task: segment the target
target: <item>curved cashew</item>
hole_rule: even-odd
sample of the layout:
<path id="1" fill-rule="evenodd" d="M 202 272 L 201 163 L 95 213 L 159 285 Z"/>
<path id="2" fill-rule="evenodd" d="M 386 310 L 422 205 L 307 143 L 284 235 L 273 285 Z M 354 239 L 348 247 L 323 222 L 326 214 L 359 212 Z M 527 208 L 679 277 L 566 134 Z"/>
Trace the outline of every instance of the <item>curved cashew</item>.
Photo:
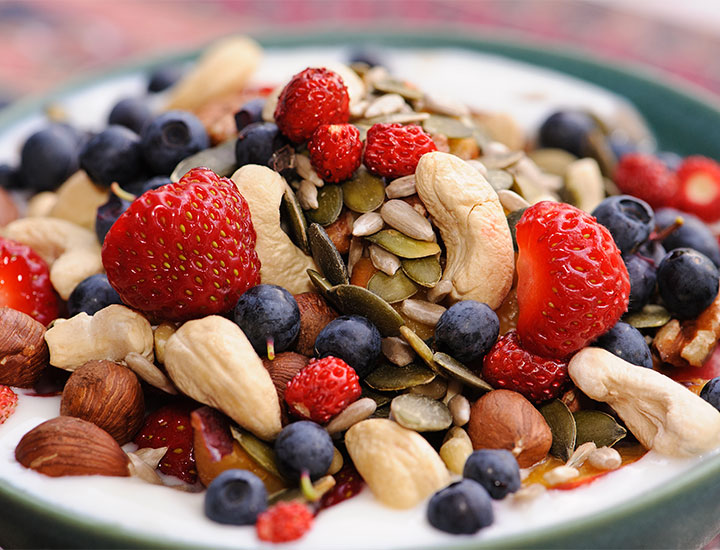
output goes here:
<path id="1" fill-rule="evenodd" d="M 280 205 L 287 185 L 280 175 L 267 167 L 256 165 L 246 165 L 237 170 L 231 178 L 248 203 L 254 227 L 257 235 L 256 250 L 261 263 L 261 279 L 263 283 L 274 284 L 284 287 L 292 294 L 297 294 L 312 291 L 313 287 L 306 273 L 307 268 L 317 270 L 314 260 L 302 252 L 280 228 Z"/>
<path id="2" fill-rule="evenodd" d="M 94 184 L 85 171 L 79 170 L 69 177 L 56 191 L 56 201 L 47 214 L 50 217 L 64 219 L 92 231 L 95 223 L 97 208 L 108 201 L 109 190 Z"/>
<path id="3" fill-rule="evenodd" d="M 453 284 L 450 296 L 453 301 L 472 299 L 486 303 L 493 309 L 499 307 L 511 287 L 514 269 L 514 255 L 510 231 L 501 205 L 495 191 L 480 173 L 460 158 L 447 153 L 433 152 L 425 155 L 420 159 L 415 176 L 417 193 L 439 229 L 447 250 L 447 262 L 441 282 L 448 280 Z"/>
<path id="4" fill-rule="evenodd" d="M 633 365 L 603 349 L 589 347 L 578 352 L 569 362 L 569 374 L 579 389 L 593 399 L 608 403 L 624 421 L 632 433 L 645 447 L 666 455 L 686 457 L 704 453 L 720 446 L 720 413 L 713 406 L 678 383 L 654 370 Z"/>

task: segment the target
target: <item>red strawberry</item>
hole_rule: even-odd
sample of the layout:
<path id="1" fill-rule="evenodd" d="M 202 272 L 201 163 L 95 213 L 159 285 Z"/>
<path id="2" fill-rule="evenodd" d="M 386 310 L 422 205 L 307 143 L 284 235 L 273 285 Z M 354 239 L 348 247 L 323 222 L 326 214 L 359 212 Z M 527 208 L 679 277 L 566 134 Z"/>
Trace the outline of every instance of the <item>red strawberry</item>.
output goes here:
<path id="1" fill-rule="evenodd" d="M 12 389 L 8 386 L 0 385 L 0 425 L 4 423 L 13 413 L 17 405 L 18 397 Z"/>
<path id="2" fill-rule="evenodd" d="M 159 319 L 183 320 L 225 312 L 233 308 L 242 292 L 260 283 L 260 263 L 254 248 L 256 239 L 248 205 L 233 183 L 205 168 L 194 168 L 179 181 L 142 194 L 117 220 L 108 233 L 103 244 L 102 257 L 110 284 L 118 291 L 124 303 Z"/>
<path id="3" fill-rule="evenodd" d="M 324 181 L 335 183 L 350 178 L 356 169 L 360 166 L 363 146 L 358 129 L 351 124 L 322 124 L 313 133 L 308 144 L 311 162 L 317 173 Z"/>
<path id="4" fill-rule="evenodd" d="M 5 306 L 26 313 L 45 326 L 59 316 L 59 304 L 58 297 L 50 281 L 48 267 L 44 260 L 28 246 L 11 240 L 0 237 L 0 306 Z"/>
<path id="5" fill-rule="evenodd" d="M 274 114 L 275 122 L 282 133 L 294 142 L 299 143 L 307 141 L 318 126 L 323 124 L 346 123 L 349 119 L 349 97 L 347 89 L 341 77 L 332 71 L 324 68 L 308 68 L 294 76 L 281 92 Z"/>
<path id="6" fill-rule="evenodd" d="M 301 417 L 322 424 L 340 412 L 351 403 L 358 399 L 362 391 L 359 383 L 359 379 L 354 369 L 341 359 L 332 356 L 328 356 L 321 359 L 311 359 L 307 366 L 297 373 L 288 384 L 285 393 L 285 400 L 293 413 Z"/>
<path id="7" fill-rule="evenodd" d="M 624 193 L 632 195 L 644 200 L 654 208 L 671 205 L 678 188 L 678 183 L 676 177 L 661 160 L 652 155 L 637 153 L 630 153 L 622 156 L 616 168 L 613 178 L 619 189 Z"/>
<path id="8" fill-rule="evenodd" d="M 389 178 L 395 178 L 413 174 L 422 155 L 438 150 L 430 135 L 417 125 L 383 124 L 378 123 L 373 125 L 367 132 L 366 145 L 363 161 L 368 170 L 377 175 Z"/>
<path id="9" fill-rule="evenodd" d="M 528 208 L 515 228 L 519 252 L 517 263 L 518 336 L 524 348 L 536 354 L 550 358 L 565 358 L 610 329 L 627 309 L 630 289 L 628 273 L 620 253 L 609 231 L 588 214 L 568 204 L 543 201 Z"/>
<path id="10" fill-rule="evenodd" d="M 313 526 L 313 514 L 307 506 L 297 501 L 279 502 L 258 516 L 256 524 L 257 535 L 260 540 L 277 543 L 291 541 L 299 539 Z"/>
<path id="11" fill-rule="evenodd" d="M 522 348 L 515 330 L 511 330 L 499 339 L 484 358 L 482 373 L 484 379 L 496 389 L 506 389 L 516 391 L 535 403 L 539 403 L 560 396 L 568 380 L 567 363 L 561 360 L 549 359 L 530 353 Z"/>
<path id="12" fill-rule="evenodd" d="M 695 214 L 707 222 L 713 222 L 720 219 L 720 163 L 702 156 L 691 156 L 684 159 L 676 173 L 679 186 L 678 193 L 675 200 L 675 206 L 681 210 Z"/>
<path id="13" fill-rule="evenodd" d="M 159 466 L 159 470 L 166 474 L 174 476 L 188 483 L 195 483 L 197 475 L 193 450 L 193 431 L 191 425 L 191 412 L 198 407 L 193 404 L 176 404 L 164 406 L 148 415 L 143 426 L 134 439 L 134 443 L 140 448 L 158 448 L 167 446 L 168 450 L 161 460 Z"/>

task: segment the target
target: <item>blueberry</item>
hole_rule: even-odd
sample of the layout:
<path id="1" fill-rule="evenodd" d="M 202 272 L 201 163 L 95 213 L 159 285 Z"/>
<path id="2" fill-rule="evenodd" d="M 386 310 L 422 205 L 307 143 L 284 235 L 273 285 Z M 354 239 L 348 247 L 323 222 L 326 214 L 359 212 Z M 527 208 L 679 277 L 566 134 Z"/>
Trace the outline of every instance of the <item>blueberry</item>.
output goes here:
<path id="1" fill-rule="evenodd" d="M 604 349 L 628 362 L 642 367 L 653 368 L 653 363 L 651 353 L 648 345 L 643 335 L 636 328 L 624 322 L 619 321 L 607 332 L 596 339 L 593 345 Z"/>
<path id="2" fill-rule="evenodd" d="M 281 352 L 287 349 L 296 338 L 300 328 L 300 315 L 299 308 L 295 299 L 287 290 L 279 286 L 267 284 L 260 284 L 243 293 L 236 305 L 234 311 L 234 320 L 247 336 L 257 353 L 262 356 L 267 355 L 272 358 L 274 352 Z"/>
<path id="3" fill-rule="evenodd" d="M 427 511 L 428 522 L 434 527 L 442 531 L 454 534 L 472 534 L 492 524 L 494 520 L 491 497 L 482 485 L 470 479 L 463 479 L 435 493 L 429 500 Z"/>
<path id="4" fill-rule="evenodd" d="M 138 97 L 129 97 L 121 100 L 113 107 L 109 115 L 108 122 L 109 125 L 122 125 L 140 135 L 145 125 L 152 119 L 153 115 L 152 111 L 146 99 Z"/>
<path id="5" fill-rule="evenodd" d="M 645 242 L 654 228 L 654 214 L 652 209 L 645 201 L 628 195 L 619 195 L 606 198 L 593 210 L 592 215 L 609 230 L 622 254 L 630 253 L 639 247 L 641 243 Z"/>
<path id="6" fill-rule="evenodd" d="M 124 187 L 125 190 L 138 197 L 148 191 L 157 189 L 161 187 L 172 183 L 171 179 L 167 176 L 155 176 L 149 179 L 141 179 L 129 185 Z"/>
<path id="7" fill-rule="evenodd" d="M 285 426 L 277 437 L 274 446 L 278 467 L 283 475 L 292 480 L 299 480 L 303 472 L 307 472 L 312 480 L 316 479 L 326 474 L 334 457 L 334 448 L 331 437 L 325 429 L 318 424 L 310 421 L 298 421 Z"/>
<path id="8" fill-rule="evenodd" d="M 499 333 L 499 320 L 494 311 L 486 304 L 471 300 L 464 300 L 456 303 L 443 313 L 438 322 L 435 329 L 435 344 L 438 349 L 448 353 L 461 362 L 471 362 L 479 360 L 487 353 L 497 340 Z"/>
<path id="9" fill-rule="evenodd" d="M 703 387 L 700 393 L 700 397 L 702 398 L 712 405 L 720 411 L 720 377 L 716 377 L 708 381 Z"/>
<path id="10" fill-rule="evenodd" d="M 141 135 L 141 140 L 144 157 L 147 163 L 154 173 L 169 175 L 181 160 L 209 146 L 209 137 L 203 125 L 195 115 L 185 111 L 175 110 L 163 113 L 153 119 L 144 129 Z"/>
<path id="11" fill-rule="evenodd" d="M 80 165 L 95 183 L 108 187 L 115 181 L 122 187 L 133 181 L 141 175 L 144 169 L 139 136 L 131 130 L 122 126 L 115 125 L 109 127 L 89 140 L 80 152 Z"/>
<path id="12" fill-rule="evenodd" d="M 640 311 L 650 300 L 654 292 L 656 285 L 656 265 L 654 261 L 639 254 L 633 254 L 623 258 L 629 275 L 630 285 L 630 292 L 628 310 L 629 313 Z"/>
<path id="13" fill-rule="evenodd" d="M 520 470 L 516 459 L 510 451 L 503 449 L 482 449 L 473 452 L 466 460 L 462 477 L 471 479 L 481 484 L 492 498 L 498 500 L 502 499 L 509 494 L 517 491 L 521 485 Z"/>
<path id="14" fill-rule="evenodd" d="M 682 225 L 671 232 L 668 236 L 663 239 L 663 246 L 669 251 L 678 248 L 692 248 L 708 257 L 716 266 L 720 267 L 720 244 L 706 225 L 694 215 L 669 208 L 663 208 L 656 211 L 655 216 L 659 232 L 673 225 L 679 216 L 683 219 Z"/>
<path id="15" fill-rule="evenodd" d="M 23 187 L 36 191 L 43 191 L 54 190 L 79 168 L 79 159 L 80 140 L 77 132 L 63 124 L 53 124 L 31 135 L 22 147 L 19 175 Z"/>
<path id="16" fill-rule="evenodd" d="M 331 355 L 340 358 L 350 365 L 361 379 L 370 372 L 381 352 L 381 337 L 377 327 L 364 317 L 355 315 L 338 317 L 326 325 L 318 335 L 315 342 L 315 355 L 320 358 Z"/>
<path id="17" fill-rule="evenodd" d="M 19 175 L 18 170 L 3 162 L 0 166 L 0 187 L 7 189 L 11 189 L 16 188 L 20 186 Z"/>
<path id="18" fill-rule="evenodd" d="M 539 142 L 541 147 L 563 149 L 579 157 L 587 156 L 587 135 L 598 129 L 594 119 L 586 112 L 574 110 L 565 110 L 553 113 L 541 124 L 539 131 Z"/>
<path id="19" fill-rule="evenodd" d="M 639 247 L 637 251 L 637 254 L 649 260 L 657 267 L 664 257 L 667 252 L 661 242 L 657 240 L 648 240 Z"/>
<path id="20" fill-rule="evenodd" d="M 85 279 L 78 284 L 72 292 L 68 300 L 67 306 L 69 315 L 73 316 L 81 312 L 84 312 L 92 316 L 98 311 L 112 304 L 122 304 L 121 298 L 115 289 L 112 288 L 105 274 L 95 274 Z"/>
<path id="21" fill-rule="evenodd" d="M 224 470 L 212 481 L 207 489 L 204 500 L 204 513 L 211 520 L 222 524 L 243 525 L 252 525 L 256 522 L 258 515 L 266 510 L 268 503 L 267 491 L 262 481 L 254 474 L 248 470 L 236 469 Z"/>
<path id="22" fill-rule="evenodd" d="M 236 126 L 238 131 L 242 131 L 247 126 L 253 123 L 262 122 L 262 112 L 266 102 L 266 98 L 256 98 L 244 104 L 234 115 Z"/>
<path id="23" fill-rule="evenodd" d="M 384 64 L 381 52 L 378 51 L 370 47 L 362 47 L 364 48 L 355 49 L 349 53 L 348 60 L 350 64 L 360 63 L 368 65 L 370 67 L 380 66 Z"/>
<path id="24" fill-rule="evenodd" d="M 680 248 L 669 251 L 660 264 L 657 271 L 657 280 L 659 293 L 665 305 L 671 314 L 681 319 L 692 319 L 696 317 L 713 302 L 718 292 L 720 277 L 717 267 L 706 256 L 695 250 L 688 248 Z"/>
<path id="25" fill-rule="evenodd" d="M 250 164 L 268 165 L 271 158 L 274 152 L 288 142 L 280 133 L 277 126 L 273 123 L 265 122 L 256 122 L 247 126 L 239 133 L 236 145 L 236 158 L 238 166 L 242 166 Z"/>
<path id="26" fill-rule="evenodd" d="M 149 76 L 147 90 L 151 93 L 156 93 L 165 90 L 176 83 L 179 80 L 183 73 L 182 68 L 178 65 L 172 64 L 174 65 L 165 65 L 154 70 Z"/>
<path id="27" fill-rule="evenodd" d="M 111 192 L 107 202 L 99 207 L 96 214 L 95 227 L 95 232 L 99 243 L 103 243 L 106 235 L 115 222 L 126 209 L 130 206 L 131 202 L 120 198 Z"/>

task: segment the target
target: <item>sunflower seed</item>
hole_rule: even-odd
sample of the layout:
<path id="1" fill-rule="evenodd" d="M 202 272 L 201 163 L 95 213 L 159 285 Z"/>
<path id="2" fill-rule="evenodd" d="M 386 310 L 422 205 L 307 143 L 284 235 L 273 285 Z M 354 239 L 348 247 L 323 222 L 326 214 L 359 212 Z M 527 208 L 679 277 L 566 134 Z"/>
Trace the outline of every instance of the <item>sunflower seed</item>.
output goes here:
<path id="1" fill-rule="evenodd" d="M 589 464 L 596 468 L 603 470 L 613 470 L 619 468 L 622 464 L 622 458 L 618 451 L 610 447 L 600 447 L 595 450 L 589 455 L 588 460 Z"/>
<path id="2" fill-rule="evenodd" d="M 359 399 L 346 407 L 343 411 L 333 418 L 325 429 L 332 435 L 347 430 L 353 425 L 369 417 L 375 412 L 377 405 L 375 401 L 367 396 Z"/>
<path id="3" fill-rule="evenodd" d="M 295 156 L 295 169 L 300 177 L 311 182 L 317 187 L 322 187 L 324 184 L 323 180 L 317 174 L 312 166 L 310 159 L 303 155 L 299 154 Z"/>
<path id="4" fill-rule="evenodd" d="M 496 191 L 510 189 L 514 183 L 514 179 L 511 174 L 504 170 L 488 170 L 487 173 L 486 178 L 488 182 Z"/>
<path id="5" fill-rule="evenodd" d="M 302 208 L 307 211 L 308 210 L 317 209 L 319 205 L 318 200 L 318 188 L 313 183 L 308 180 L 302 180 L 300 183 L 296 193 L 296 196 Z"/>
<path id="6" fill-rule="evenodd" d="M 568 166 L 578 158 L 574 155 L 564 150 L 555 148 L 540 148 L 527 154 L 543 172 L 563 176 Z"/>
<path id="7" fill-rule="evenodd" d="M 386 93 L 391 93 L 398 94 L 404 98 L 410 100 L 418 100 L 423 97 L 423 93 L 418 89 L 409 85 L 402 81 L 392 78 L 385 78 L 387 79 L 377 81 L 373 83 L 373 87 L 377 90 Z"/>
<path id="8" fill-rule="evenodd" d="M 546 487 L 540 483 L 533 483 L 522 487 L 519 490 L 512 494 L 512 498 L 513 502 L 522 503 L 529 503 L 547 491 Z"/>
<path id="9" fill-rule="evenodd" d="M 411 347 L 402 339 L 398 337 L 387 337 L 382 339 L 381 344 L 381 349 L 383 354 L 389 361 L 395 365 L 402 367 L 406 366 L 412 362 L 415 357 L 415 354 Z"/>
<path id="10" fill-rule="evenodd" d="M 433 114 L 423 122 L 423 127 L 425 131 L 431 134 L 437 134 L 445 136 L 447 138 L 464 138 L 472 136 L 473 129 L 467 126 L 457 119 L 446 116 Z"/>
<path id="11" fill-rule="evenodd" d="M 508 189 L 497 190 L 497 194 L 501 204 L 505 210 L 511 212 L 529 207 L 530 203 L 517 193 Z"/>
<path id="12" fill-rule="evenodd" d="M 457 394 L 448 402 L 448 409 L 450 410 L 453 420 L 453 424 L 456 426 L 463 426 L 469 422 L 470 414 L 470 404 L 468 399 L 461 394 Z"/>
<path id="13" fill-rule="evenodd" d="M 382 66 L 376 66 L 369 69 L 363 76 L 363 80 L 365 83 L 367 88 L 375 88 L 375 83 L 383 81 L 389 79 L 390 75 L 389 70 Z"/>
<path id="14" fill-rule="evenodd" d="M 367 236 L 376 233 L 382 229 L 384 225 L 383 219 L 379 213 L 375 212 L 366 212 L 358 217 L 354 222 L 352 230 L 352 234 L 357 237 Z"/>
<path id="15" fill-rule="evenodd" d="M 567 482 L 579 476 L 579 472 L 576 468 L 565 466 L 559 466 L 547 472 L 543 475 L 544 480 L 551 486 Z"/>
<path id="16" fill-rule="evenodd" d="M 590 441 L 584 443 L 577 448 L 567 462 L 566 466 L 577 468 L 581 467 L 589 457 L 597 448 L 596 444 L 594 442 Z"/>
<path id="17" fill-rule="evenodd" d="M 361 100 L 350 106 L 350 115 L 354 118 L 358 118 L 362 117 L 365 111 L 368 107 L 370 103 L 368 100 Z"/>
<path id="18" fill-rule="evenodd" d="M 450 378 L 448 382 L 446 393 L 443 398 L 443 402 L 447 405 L 453 397 L 461 393 L 463 389 L 463 384 L 456 379 Z"/>
<path id="19" fill-rule="evenodd" d="M 465 463 L 467 459 L 473 451 L 471 440 L 465 431 L 460 428 L 457 429 L 462 433 L 455 432 L 453 428 L 447 432 L 452 435 L 444 441 L 439 451 L 441 457 L 450 471 L 458 475 L 462 475 Z"/>
<path id="20" fill-rule="evenodd" d="M 375 268 L 389 276 L 393 276 L 401 266 L 401 262 L 399 258 L 393 254 L 372 243 L 369 247 L 370 258 Z"/>
<path id="21" fill-rule="evenodd" d="M 402 302 L 401 310 L 404 315 L 410 319 L 419 323 L 430 326 L 435 326 L 446 309 L 445 307 L 427 301 L 414 299 L 407 299 Z"/>
<path id="22" fill-rule="evenodd" d="M 385 193 L 389 199 L 393 199 L 407 197 L 416 194 L 416 183 L 414 174 L 401 177 L 394 180 L 385 188 Z"/>
<path id="23" fill-rule="evenodd" d="M 475 168 L 485 177 L 487 177 L 488 172 L 488 168 L 481 161 L 474 159 L 469 159 L 471 160 L 466 160 L 467 163 Z"/>
<path id="24" fill-rule="evenodd" d="M 447 97 L 442 97 L 426 94 L 422 100 L 424 108 L 439 114 L 450 116 L 460 117 L 470 115 L 470 110 L 464 103 Z"/>
<path id="25" fill-rule="evenodd" d="M 363 240 L 357 237 L 351 238 L 349 250 L 348 255 L 348 260 L 347 264 L 349 276 L 352 276 L 353 269 L 358 260 L 362 257 L 364 249 L 364 245 Z"/>
<path id="26" fill-rule="evenodd" d="M 508 151 L 487 153 L 479 159 L 485 166 L 488 170 L 499 169 L 507 169 L 522 159 L 526 154 L 522 151 Z"/>
<path id="27" fill-rule="evenodd" d="M 408 108 L 408 106 L 404 98 L 400 95 L 396 93 L 389 93 L 383 95 L 372 101 L 365 111 L 363 117 L 369 118 L 403 112 Z"/>
<path id="28" fill-rule="evenodd" d="M 453 287 L 452 281 L 450 279 L 446 279 L 440 281 L 432 288 L 427 292 L 426 296 L 428 300 L 433 303 L 437 303 L 446 297 L 452 291 Z"/>
<path id="29" fill-rule="evenodd" d="M 410 204 L 398 199 L 391 199 L 383 204 L 380 210 L 380 214 L 385 222 L 385 223 L 401 232 L 409 237 L 423 241 L 431 241 L 436 237 L 431 224 L 428 219 L 416 212 Z"/>

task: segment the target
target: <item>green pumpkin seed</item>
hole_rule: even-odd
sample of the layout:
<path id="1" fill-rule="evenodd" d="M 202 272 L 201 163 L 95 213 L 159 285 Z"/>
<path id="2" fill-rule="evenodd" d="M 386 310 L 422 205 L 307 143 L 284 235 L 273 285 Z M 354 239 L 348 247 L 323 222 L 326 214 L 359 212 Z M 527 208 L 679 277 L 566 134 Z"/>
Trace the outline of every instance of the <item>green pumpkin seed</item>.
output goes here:
<path id="1" fill-rule="evenodd" d="M 516 226 L 526 209 L 525 207 L 521 209 L 515 210 L 507 215 L 507 220 L 511 235 L 514 249 L 517 253 L 518 247 L 516 239 Z"/>
<path id="2" fill-rule="evenodd" d="M 422 123 L 424 130 L 431 134 L 442 134 L 449 138 L 466 138 L 473 136 L 473 128 L 467 126 L 460 121 L 454 118 L 448 116 L 433 114 Z"/>
<path id="3" fill-rule="evenodd" d="M 300 501 L 298 502 L 306 503 L 307 499 L 304 494 L 302 488 L 295 488 L 283 489 L 268 496 L 268 505 L 271 506 L 279 502 Z M 317 495 L 322 495 L 334 487 L 336 483 L 334 477 L 329 474 L 318 479 L 312 483 L 312 487 Z"/>
<path id="4" fill-rule="evenodd" d="M 394 398 L 391 403 L 390 408 L 393 417 L 397 423 L 406 428 L 420 432 L 445 430 L 452 425 L 452 414 L 444 403 L 424 396 L 413 394 L 404 394 Z"/>
<path id="5" fill-rule="evenodd" d="M 379 391 L 399 391 L 407 389 L 427 383 L 434 379 L 437 375 L 426 367 L 412 363 L 403 367 L 392 365 L 387 363 L 383 363 L 371 373 L 365 377 L 365 383 L 372 388 Z"/>
<path id="6" fill-rule="evenodd" d="M 390 394 L 377 391 L 367 385 L 363 382 L 361 385 L 362 392 L 361 397 L 364 398 L 369 398 L 375 401 L 377 408 L 381 408 L 390 403 L 395 394 Z"/>
<path id="7" fill-rule="evenodd" d="M 528 153 L 529 158 L 544 172 L 563 177 L 568 166 L 578 158 L 574 155 L 564 150 L 556 148 L 541 148 Z"/>
<path id="8" fill-rule="evenodd" d="M 541 413 L 550 427 L 552 434 L 552 445 L 550 451 L 552 455 L 566 462 L 572 454 L 575 447 L 577 432 L 576 424 L 573 415 L 565 403 L 556 399 L 539 408 Z"/>
<path id="9" fill-rule="evenodd" d="M 432 256 L 440 252 L 440 248 L 437 243 L 413 239 L 394 229 L 386 229 L 365 237 L 365 238 L 401 258 L 407 258 L 411 259 Z"/>
<path id="10" fill-rule="evenodd" d="M 348 209 L 360 213 L 365 213 L 375 210 L 383 204 L 385 197 L 385 186 L 381 178 L 373 175 L 362 166 L 355 173 L 351 179 L 343 183 L 342 188 L 344 202 Z"/>
<path id="11" fill-rule="evenodd" d="M 623 321 L 638 329 L 645 328 L 658 328 L 663 326 L 671 320 L 671 315 L 663 306 L 655 304 L 646 304 L 641 311 L 625 315 Z"/>
<path id="12" fill-rule="evenodd" d="M 496 169 L 488 170 L 486 178 L 495 191 L 506 190 L 510 189 L 514 184 L 514 179 L 511 174 L 503 170 Z"/>
<path id="13" fill-rule="evenodd" d="M 607 177 L 611 177 L 617 164 L 617 159 L 609 144 L 607 137 L 600 129 L 592 130 L 587 134 L 585 142 L 586 152 L 585 156 L 589 156 L 593 158 L 597 161 L 603 175 Z"/>
<path id="14" fill-rule="evenodd" d="M 265 443 L 249 432 L 241 428 L 235 426 L 231 426 L 231 432 L 233 437 L 248 454 L 252 458 L 264 469 L 281 479 L 285 479 L 278 469 L 275 453 L 272 447 Z"/>
<path id="15" fill-rule="evenodd" d="M 340 254 L 322 226 L 316 223 L 312 223 L 309 227 L 307 233 L 312 256 L 318 266 L 327 280 L 333 285 L 348 284 L 349 282 L 347 267 L 344 262 Z"/>
<path id="16" fill-rule="evenodd" d="M 329 293 L 332 301 L 343 314 L 356 314 L 368 318 L 378 329 L 382 336 L 399 336 L 400 328 L 404 325 L 404 321 L 400 314 L 384 300 L 377 295 L 362 287 L 348 284 L 334 286 Z"/>
<path id="17" fill-rule="evenodd" d="M 482 126 L 475 125 L 474 130 L 473 128 L 472 136 L 480 150 L 483 151 L 487 149 L 492 141 L 487 131 Z"/>
<path id="18" fill-rule="evenodd" d="M 310 279 L 313 284 L 323 297 L 327 297 L 329 294 L 332 286 L 328 280 L 323 277 L 320 273 L 312 269 L 308 269 L 307 272 Z"/>
<path id="19" fill-rule="evenodd" d="M 577 428 L 576 447 L 590 441 L 594 442 L 598 448 L 605 446 L 610 447 L 626 436 L 627 430 L 623 427 L 610 415 L 601 411 L 593 410 L 582 410 L 573 413 Z"/>
<path id="20" fill-rule="evenodd" d="M 439 370 L 441 374 L 455 379 L 466 385 L 470 386 L 483 391 L 491 391 L 493 388 L 481 378 L 475 374 L 463 364 L 447 354 L 440 352 L 436 352 L 433 356 L 433 361 Z"/>
<path id="21" fill-rule="evenodd" d="M 418 100 L 423 98 L 423 92 L 416 88 L 409 86 L 400 80 L 392 78 L 388 78 L 374 83 L 374 88 L 379 91 L 386 93 L 395 93 L 400 95 L 409 100 Z"/>
<path id="22" fill-rule="evenodd" d="M 310 251 L 307 233 L 308 224 L 302 209 L 291 187 L 287 185 L 281 204 L 281 213 L 288 222 L 293 242 L 297 246 L 305 253 L 309 255 Z"/>
<path id="23" fill-rule="evenodd" d="M 341 186 L 337 185 L 325 185 L 318 189 L 317 202 L 318 200 L 318 208 L 305 211 L 306 216 L 311 223 L 316 223 L 325 226 L 330 225 L 339 218 L 343 205 L 343 190 Z"/>
<path id="24" fill-rule="evenodd" d="M 383 407 L 378 407 L 376 410 L 369 418 L 382 418 L 386 419 L 390 417 L 390 413 L 391 411 L 389 403 L 388 405 L 382 406 Z"/>
<path id="25" fill-rule="evenodd" d="M 406 276 L 402 270 L 397 270 L 394 275 L 390 276 L 382 272 L 378 272 L 373 275 L 368 282 L 367 289 L 382 298 L 390 304 L 402 301 L 416 294 L 418 290 L 418 286 L 410 279 Z"/>
<path id="26" fill-rule="evenodd" d="M 431 288 L 435 286 L 442 277 L 442 268 L 438 259 L 434 256 L 415 259 L 402 259 L 402 269 L 406 276 L 414 282 L 424 287 Z"/>
<path id="27" fill-rule="evenodd" d="M 178 182 L 191 168 L 204 167 L 211 169 L 220 176 L 227 177 L 233 174 L 237 166 L 235 150 L 237 138 L 232 138 L 214 147 L 203 150 L 180 161 L 171 174 L 170 178 L 172 182 Z"/>
<path id="28" fill-rule="evenodd" d="M 411 347 L 433 372 L 437 374 L 442 374 L 433 360 L 433 353 L 429 346 L 411 329 L 405 325 L 400 328 L 400 334 Z"/>

